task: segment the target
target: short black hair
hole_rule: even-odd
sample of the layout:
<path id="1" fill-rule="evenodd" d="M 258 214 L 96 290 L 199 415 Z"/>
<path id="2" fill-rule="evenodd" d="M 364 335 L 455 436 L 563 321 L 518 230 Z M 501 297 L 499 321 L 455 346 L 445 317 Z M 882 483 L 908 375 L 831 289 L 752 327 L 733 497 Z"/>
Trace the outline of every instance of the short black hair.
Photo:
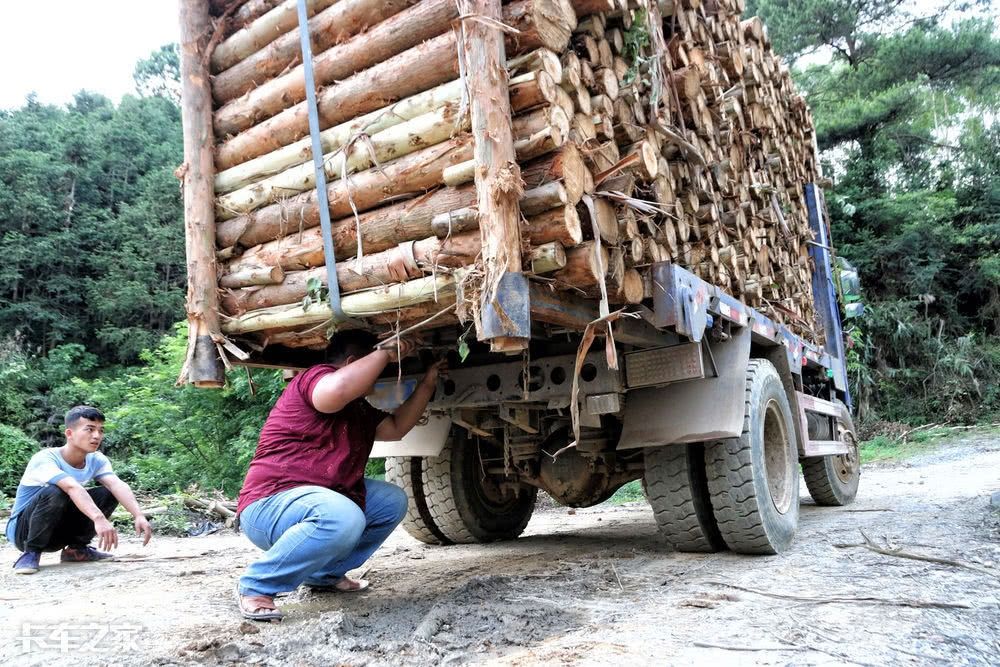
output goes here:
<path id="1" fill-rule="evenodd" d="M 70 427 L 82 419 L 93 421 L 105 422 L 105 417 L 101 411 L 94 407 L 83 405 L 79 405 L 72 408 L 66 413 L 64 421 L 66 427 Z"/>
<path id="2" fill-rule="evenodd" d="M 335 334 L 327 346 L 327 360 L 334 363 L 341 362 L 352 356 L 363 356 L 371 352 L 378 341 L 377 337 L 370 332 L 358 329 L 349 329 Z"/>

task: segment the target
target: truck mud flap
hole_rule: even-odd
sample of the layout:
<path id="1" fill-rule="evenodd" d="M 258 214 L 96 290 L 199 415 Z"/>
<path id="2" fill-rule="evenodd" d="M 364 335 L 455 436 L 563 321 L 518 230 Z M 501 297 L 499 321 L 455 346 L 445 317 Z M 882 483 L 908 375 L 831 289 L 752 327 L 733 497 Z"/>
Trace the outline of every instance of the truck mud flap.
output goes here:
<path id="1" fill-rule="evenodd" d="M 676 443 L 690 443 L 739 436 L 743 428 L 745 381 L 750 356 L 751 338 L 751 327 L 733 328 L 731 339 L 712 344 L 711 348 L 718 376 L 682 382 L 665 386 L 639 389 L 629 392 L 626 397 L 622 434 L 617 449 L 622 450 L 650 447 Z"/>
<path id="2" fill-rule="evenodd" d="M 415 426 L 401 441 L 376 441 L 370 456 L 372 458 L 378 458 L 390 456 L 408 456 L 429 457 L 438 456 L 445 446 L 452 423 L 449 417 L 435 414 L 431 414 L 426 424 Z"/>

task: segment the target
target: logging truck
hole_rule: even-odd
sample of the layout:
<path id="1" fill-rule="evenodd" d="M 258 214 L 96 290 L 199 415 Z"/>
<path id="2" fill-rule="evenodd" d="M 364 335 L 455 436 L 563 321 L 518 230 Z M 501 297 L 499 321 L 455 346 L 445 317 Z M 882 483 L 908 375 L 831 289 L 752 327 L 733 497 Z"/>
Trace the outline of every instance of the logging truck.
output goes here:
<path id="1" fill-rule="evenodd" d="M 485 542 L 515 538 L 526 528 L 540 490 L 567 507 L 589 507 L 606 500 L 625 483 L 640 479 L 663 538 L 677 551 L 706 552 L 728 548 L 739 553 L 774 554 L 790 547 L 798 521 L 801 470 L 809 494 L 818 505 L 844 505 L 855 500 L 860 476 L 858 446 L 850 411 L 840 314 L 820 188 L 809 184 L 805 192 L 817 240 L 813 248 L 815 305 L 823 320 L 826 345 L 815 345 L 673 263 L 659 263 L 652 268 L 658 290 L 650 309 L 640 309 L 638 318 L 618 319 L 598 350 L 582 354 L 579 328 L 596 317 L 586 304 L 554 299 L 535 289 L 530 310 L 551 322 L 562 318 L 567 328 L 539 325 L 528 355 L 513 362 L 475 351 L 441 380 L 424 422 L 401 442 L 378 442 L 371 456 L 386 457 L 386 478 L 406 490 L 410 508 L 402 526 L 416 539 L 433 544 Z M 409 394 L 419 376 L 381 382 L 372 402 L 389 410 Z M 426 342 L 428 350 L 438 347 L 454 354 L 457 343 L 451 330 L 437 330 Z"/>
<path id="2" fill-rule="evenodd" d="M 187 238 L 189 346 L 180 381 L 221 388 L 231 365 L 295 369 L 322 362 L 330 334 L 353 326 L 389 336 L 418 332 L 427 350 L 381 382 L 372 402 L 388 411 L 405 399 L 432 356 L 451 355 L 451 373 L 441 379 L 425 420 L 401 442 L 377 443 L 372 455 L 386 458 L 386 477 L 405 489 L 410 503 L 404 527 L 420 541 L 442 544 L 513 539 L 526 528 L 540 490 L 570 508 L 597 505 L 630 481 L 641 480 L 665 540 L 678 550 L 777 553 L 790 545 L 798 521 L 800 467 L 810 494 L 818 504 L 842 505 L 856 497 L 860 470 L 846 378 L 845 358 L 812 116 L 758 18 L 744 18 L 745 0 L 179 0 L 185 162 L 181 169 Z"/>

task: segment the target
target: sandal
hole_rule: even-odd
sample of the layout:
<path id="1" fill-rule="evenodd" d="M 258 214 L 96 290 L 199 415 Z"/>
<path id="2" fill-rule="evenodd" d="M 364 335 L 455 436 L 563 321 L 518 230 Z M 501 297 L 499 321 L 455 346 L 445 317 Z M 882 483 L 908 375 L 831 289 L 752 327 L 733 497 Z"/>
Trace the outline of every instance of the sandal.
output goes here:
<path id="1" fill-rule="evenodd" d="M 284 615 L 275 605 L 272 597 L 264 595 L 256 595 L 250 596 L 241 594 L 239 590 L 239 584 L 237 583 L 235 593 L 239 609 L 242 616 L 246 619 L 256 621 L 278 621 L 282 620 Z"/>
<path id="2" fill-rule="evenodd" d="M 362 591 L 369 587 L 369 581 L 362 579 L 352 579 L 345 576 L 338 580 L 336 583 L 328 585 L 308 585 L 309 589 L 314 592 L 321 593 L 354 593 Z"/>

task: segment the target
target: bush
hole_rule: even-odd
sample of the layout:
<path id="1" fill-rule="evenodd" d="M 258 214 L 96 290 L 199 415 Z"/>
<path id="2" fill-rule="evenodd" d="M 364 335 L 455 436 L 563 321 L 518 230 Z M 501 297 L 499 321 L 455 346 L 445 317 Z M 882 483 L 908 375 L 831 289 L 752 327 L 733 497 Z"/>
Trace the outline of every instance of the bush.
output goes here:
<path id="1" fill-rule="evenodd" d="M 35 442 L 19 429 L 0 423 L 0 495 L 14 495 L 26 465 L 31 456 L 39 449 Z"/>

